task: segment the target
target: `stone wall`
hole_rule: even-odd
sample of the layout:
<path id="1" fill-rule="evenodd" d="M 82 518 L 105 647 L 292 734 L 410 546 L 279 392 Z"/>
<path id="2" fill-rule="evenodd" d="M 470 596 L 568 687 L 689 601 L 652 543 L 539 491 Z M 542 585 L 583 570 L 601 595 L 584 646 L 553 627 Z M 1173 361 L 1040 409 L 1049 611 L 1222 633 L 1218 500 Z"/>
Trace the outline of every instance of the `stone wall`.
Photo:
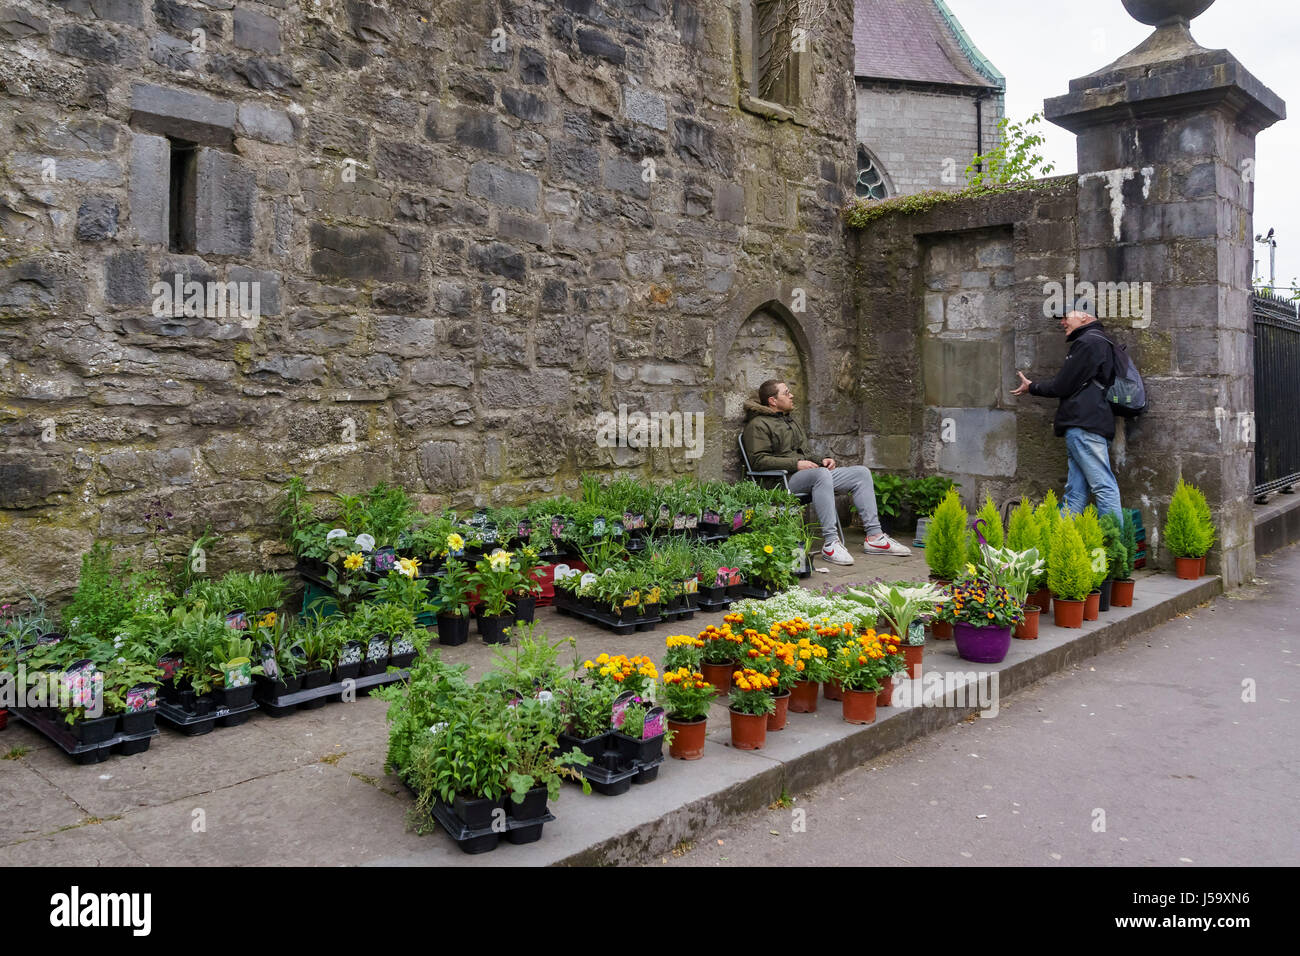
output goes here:
<path id="1" fill-rule="evenodd" d="M 967 184 L 966 167 L 977 152 L 976 113 L 974 94 L 941 87 L 922 89 L 902 84 L 858 79 L 857 84 L 857 140 L 874 153 L 892 188 L 891 195 L 908 195 L 928 190 L 957 191 Z M 990 150 L 999 138 L 998 125 L 1004 114 L 1004 94 L 995 94 L 985 99 L 982 106 L 983 150 Z"/>
<path id="2" fill-rule="evenodd" d="M 791 122 L 743 100 L 741 0 L 452 0 L 436 4 L 323 0 L 318 4 L 162 0 L 5 0 L 0 10 L 0 141 L 7 144 L 0 190 L 0 539 L 0 580 L 56 594 L 75 582 L 76 558 L 97 536 L 140 545 L 149 501 L 157 495 L 174 514 L 178 535 L 214 525 L 221 565 L 284 565 L 271 505 L 286 477 L 303 473 L 314 490 L 355 490 L 388 478 L 426 495 L 427 506 L 516 502 L 574 487 L 579 471 L 632 467 L 647 473 L 734 474 L 738 400 L 769 360 L 801 368 L 813 425 L 844 455 L 860 449 L 852 362 L 855 334 L 838 212 L 854 178 L 852 47 L 847 0 L 812 34 L 805 95 Z M 706 412 L 707 455 L 597 447 L 595 415 L 619 407 Z M 155 282 L 257 283 L 260 316 L 161 315 Z M 192 189 L 192 234 L 171 252 L 169 180 Z M 173 172 L 183 144 L 192 144 L 189 172 Z M 784 338 L 758 333 L 753 321 L 784 326 Z"/>
<path id="3" fill-rule="evenodd" d="M 851 244 L 856 256 L 855 296 L 863 330 L 859 354 L 861 409 L 868 465 L 899 474 L 944 474 L 962 483 L 961 492 L 969 507 L 990 493 L 1000 506 L 1026 493 L 1037 500 L 1048 488 L 1063 489 L 1066 464 L 1064 442 L 1053 437 L 1051 422 L 1056 402 L 1010 395 L 1018 383 L 1016 368 L 1044 376 L 1055 375 L 1064 357 L 1065 343 L 1056 321 L 1044 316 L 1044 284 L 1077 271 L 1076 180 L 1072 177 L 1042 181 L 1033 188 L 976 198 L 959 197 L 912 215 L 888 215 L 856 233 Z"/>

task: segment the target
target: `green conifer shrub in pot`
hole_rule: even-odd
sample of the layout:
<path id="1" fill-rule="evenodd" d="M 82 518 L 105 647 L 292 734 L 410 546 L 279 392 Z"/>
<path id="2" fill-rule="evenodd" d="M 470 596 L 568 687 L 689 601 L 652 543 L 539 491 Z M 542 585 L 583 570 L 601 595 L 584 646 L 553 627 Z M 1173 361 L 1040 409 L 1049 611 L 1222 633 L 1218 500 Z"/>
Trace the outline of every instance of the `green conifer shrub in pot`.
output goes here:
<path id="1" fill-rule="evenodd" d="M 1202 492 L 1196 487 L 1185 482 L 1180 478 L 1170 504 L 1164 528 L 1165 544 L 1175 559 L 1176 574 L 1180 579 L 1195 580 L 1204 573 L 1204 558 L 1214 543 L 1215 529 L 1208 504 Z"/>
<path id="2" fill-rule="evenodd" d="M 925 550 L 925 558 L 930 570 L 930 578 L 941 586 L 948 586 L 960 575 L 966 556 L 969 516 L 955 488 L 951 488 L 935 509 L 928 526 Z M 950 621 L 936 620 L 932 626 L 932 635 L 938 639 L 952 639 L 952 627 Z"/>
<path id="3" fill-rule="evenodd" d="M 1054 597 L 1055 624 L 1060 627 L 1077 628 L 1082 626 L 1085 599 L 1091 590 L 1093 578 L 1092 566 L 1081 537 L 1073 521 L 1061 520 L 1056 522 L 1052 531 L 1051 552 L 1048 562 L 1048 583 Z"/>
<path id="4" fill-rule="evenodd" d="M 1115 607 L 1132 607 L 1135 583 L 1132 577 L 1136 555 L 1136 528 L 1131 514 L 1126 508 L 1121 529 L 1121 549 L 1117 553 L 1117 565 L 1111 570 L 1114 577 L 1111 600 Z"/>
<path id="5" fill-rule="evenodd" d="M 1107 578 L 1107 561 L 1103 534 L 1095 506 L 1090 504 L 1079 514 L 1071 517 L 1078 531 L 1088 557 L 1092 576 L 1092 585 L 1085 602 L 1084 620 L 1097 620 L 1099 615 L 1101 583 Z"/>

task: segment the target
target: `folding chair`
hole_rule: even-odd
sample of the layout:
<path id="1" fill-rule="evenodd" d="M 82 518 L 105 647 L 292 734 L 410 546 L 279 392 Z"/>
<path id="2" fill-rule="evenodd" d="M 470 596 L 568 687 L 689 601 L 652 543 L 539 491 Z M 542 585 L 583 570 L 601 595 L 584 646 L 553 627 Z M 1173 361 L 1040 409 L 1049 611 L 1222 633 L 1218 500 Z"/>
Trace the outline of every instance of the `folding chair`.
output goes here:
<path id="1" fill-rule="evenodd" d="M 752 469 L 743 443 L 743 435 L 738 435 L 738 444 L 742 461 L 747 477 L 761 484 L 760 479 L 780 479 L 785 490 L 790 493 L 806 507 L 810 506 L 812 502 L 811 492 L 794 493 L 790 491 L 787 473 L 779 469 L 756 471 Z M 847 548 L 847 544 L 837 508 L 835 520 L 836 528 L 841 543 Z"/>

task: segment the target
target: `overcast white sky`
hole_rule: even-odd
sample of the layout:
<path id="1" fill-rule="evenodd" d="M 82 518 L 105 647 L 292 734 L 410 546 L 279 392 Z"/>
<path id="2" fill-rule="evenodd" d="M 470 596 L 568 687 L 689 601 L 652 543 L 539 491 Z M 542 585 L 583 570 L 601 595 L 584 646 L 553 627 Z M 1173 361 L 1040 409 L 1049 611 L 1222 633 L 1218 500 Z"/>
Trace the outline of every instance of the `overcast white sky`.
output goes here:
<path id="1" fill-rule="evenodd" d="M 1120 0 L 946 0 L 978 48 L 1007 77 L 1007 115 L 1015 122 L 1042 110 L 1044 100 L 1068 91 L 1068 80 L 1091 73 L 1137 46 L 1152 30 L 1129 17 Z M 1300 191 L 1296 186 L 1296 161 L 1300 154 L 1300 3 L 1295 0 L 1219 0 L 1192 24 L 1193 37 L 1205 48 L 1226 48 L 1257 78 L 1287 102 L 1290 118 L 1262 132 L 1257 140 L 1257 179 L 1255 195 L 1255 233 L 1262 234 L 1275 227 L 1278 239 L 1277 283 L 1288 284 L 1300 273 Z M 1046 160 L 1056 163 L 1055 175 L 1076 171 L 1075 135 L 1046 122 Z M 1258 244 L 1259 274 L 1268 279 L 1268 249 Z"/>

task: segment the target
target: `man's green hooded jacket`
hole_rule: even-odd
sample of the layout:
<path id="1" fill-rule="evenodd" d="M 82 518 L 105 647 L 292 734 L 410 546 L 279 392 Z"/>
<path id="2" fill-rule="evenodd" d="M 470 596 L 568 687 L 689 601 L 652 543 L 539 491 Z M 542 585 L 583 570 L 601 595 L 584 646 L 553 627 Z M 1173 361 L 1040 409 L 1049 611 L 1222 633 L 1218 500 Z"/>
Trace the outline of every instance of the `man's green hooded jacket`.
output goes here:
<path id="1" fill-rule="evenodd" d="M 789 473 L 797 472 L 799 460 L 820 461 L 814 455 L 804 430 L 792 416 L 772 409 L 751 399 L 745 402 L 746 423 L 743 430 L 742 439 L 751 469 L 756 471 L 779 470 Z"/>

